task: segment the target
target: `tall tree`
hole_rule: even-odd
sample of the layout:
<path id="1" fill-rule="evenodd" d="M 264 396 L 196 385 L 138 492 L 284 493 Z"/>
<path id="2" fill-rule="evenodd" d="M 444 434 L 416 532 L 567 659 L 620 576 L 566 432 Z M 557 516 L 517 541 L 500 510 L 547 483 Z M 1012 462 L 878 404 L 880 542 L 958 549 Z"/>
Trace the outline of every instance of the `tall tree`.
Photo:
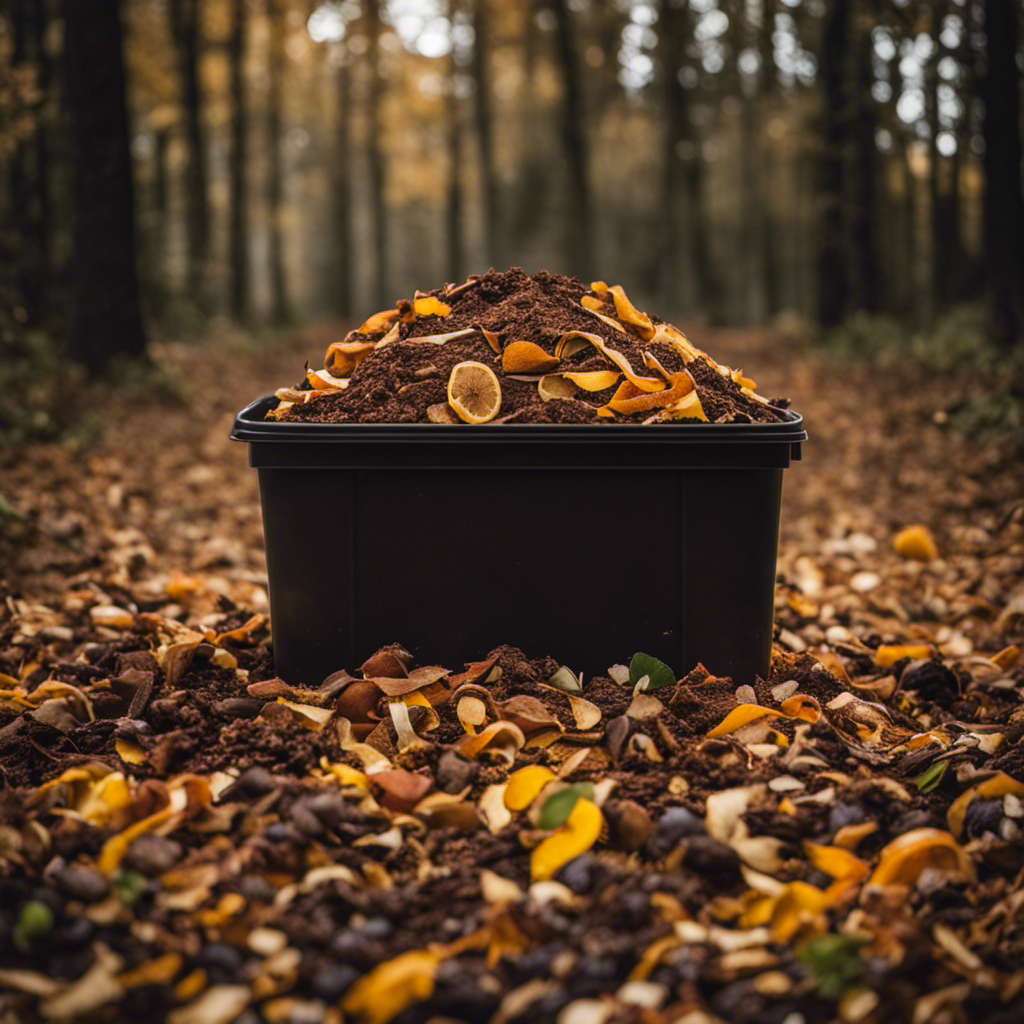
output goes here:
<path id="1" fill-rule="evenodd" d="M 186 225 L 188 244 L 187 287 L 189 296 L 200 309 L 207 310 L 211 304 L 209 284 L 210 226 L 206 136 L 202 108 L 202 92 L 199 74 L 200 50 L 200 0 L 174 0 L 168 4 L 172 37 L 175 45 L 184 117 L 186 148 L 185 184 L 186 202 Z"/>
<path id="2" fill-rule="evenodd" d="M 146 340 L 140 311 L 128 122 L 126 102 L 120 7 L 116 0 L 95 5 L 73 0 L 63 0 L 66 95 L 69 125 L 74 218 L 71 268 L 72 288 L 72 319 L 70 335 L 72 353 L 94 372 L 102 369 L 116 354 L 143 356 Z"/>
<path id="3" fill-rule="evenodd" d="M 593 243 L 592 204 L 589 174 L 589 148 L 583 92 L 583 83 L 576 34 L 567 0 L 549 0 L 555 18 L 558 61 L 562 74 L 561 131 L 569 178 L 566 211 L 567 254 L 570 272 L 586 280 L 592 278 Z"/>
<path id="4" fill-rule="evenodd" d="M 461 184 L 462 138 L 461 112 L 457 88 L 458 66 L 456 56 L 456 42 L 455 23 L 460 7 L 458 0 L 450 0 L 448 8 L 450 39 L 450 51 L 447 79 L 445 83 L 445 105 L 447 128 L 448 158 L 445 211 L 446 279 L 457 283 L 462 280 L 465 260 L 463 241 L 463 209 Z M 485 252 L 492 253 L 493 238 L 486 223 L 487 200 L 485 184 Z M 474 49 L 480 47 L 480 36 L 475 36 Z"/>
<path id="5" fill-rule="evenodd" d="M 375 301 L 380 309 L 388 306 L 389 280 L 388 222 L 385 198 L 385 183 L 386 167 L 383 150 L 382 106 L 384 85 L 381 65 L 383 56 L 380 0 L 368 0 L 369 62 L 368 107 L 367 113 L 368 151 L 375 262 Z"/>
<path id="6" fill-rule="evenodd" d="M 239 320 L 245 320 L 250 313 L 248 178 L 248 120 L 245 66 L 248 15 L 247 0 L 232 0 L 232 25 L 228 43 L 231 104 L 231 144 L 229 168 L 229 303 L 232 314 Z"/>
<path id="7" fill-rule="evenodd" d="M 870 29 L 861 15 L 860 0 L 832 0 L 825 17 L 820 65 L 824 96 L 823 141 L 819 186 L 821 213 L 819 220 L 818 312 L 821 323 L 832 327 L 853 311 L 877 309 L 878 278 L 876 230 L 876 164 L 875 121 L 871 96 L 872 75 Z"/>
<path id="8" fill-rule="evenodd" d="M 475 85 L 474 100 L 475 124 L 479 151 L 483 216 L 483 247 L 485 265 L 494 266 L 499 259 L 499 203 L 498 184 L 494 153 L 489 56 L 490 39 L 487 0 L 472 0 L 474 38 L 472 53 L 472 74 Z"/>
<path id="9" fill-rule="evenodd" d="M 983 130 L 985 146 L 984 161 L 985 176 L 984 225 L 985 254 L 988 264 L 988 317 L 991 336 L 1005 350 L 1020 342 L 1024 326 L 1024 205 L 1021 190 L 1022 147 L 1020 123 L 1020 70 L 1017 62 L 1020 36 L 1020 4 L 1007 0 L 984 0 L 986 72 L 983 89 L 985 108 Z"/>
<path id="10" fill-rule="evenodd" d="M 285 27 L 281 0 L 267 0 L 266 8 L 269 27 L 269 57 L 266 126 L 268 159 L 266 189 L 267 214 L 269 227 L 268 252 L 270 287 L 270 315 L 274 324 L 285 324 L 290 316 L 284 264 L 282 215 L 283 193 L 282 140 L 282 79 L 285 56 Z"/>
<path id="11" fill-rule="evenodd" d="M 334 310 L 340 317 L 349 317 L 352 311 L 354 249 L 352 222 L 352 192 L 351 169 L 353 136 L 352 127 L 352 60 L 346 52 L 337 69 L 335 149 L 336 153 L 333 165 L 333 189 L 336 249 L 338 264 L 334 294 Z"/>

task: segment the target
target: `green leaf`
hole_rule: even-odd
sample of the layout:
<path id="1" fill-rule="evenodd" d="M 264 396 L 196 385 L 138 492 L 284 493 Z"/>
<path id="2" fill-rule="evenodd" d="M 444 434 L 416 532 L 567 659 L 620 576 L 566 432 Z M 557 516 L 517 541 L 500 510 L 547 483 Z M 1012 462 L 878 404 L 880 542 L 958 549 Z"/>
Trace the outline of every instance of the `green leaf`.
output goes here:
<path id="1" fill-rule="evenodd" d="M 640 680 L 645 676 L 649 677 L 649 682 L 646 688 L 649 691 L 675 685 L 676 681 L 676 675 L 670 667 L 658 659 L 646 654 L 639 652 L 633 655 L 629 668 L 629 674 L 630 684 L 635 687 Z"/>
<path id="2" fill-rule="evenodd" d="M 932 764 L 912 780 L 916 785 L 920 793 L 927 794 L 931 792 L 939 786 L 949 766 L 950 761 L 941 761 Z"/>
<path id="3" fill-rule="evenodd" d="M 120 869 L 114 880 L 114 888 L 120 898 L 125 905 L 130 906 L 136 902 L 148 886 L 148 880 L 143 874 L 127 869 Z"/>
<path id="4" fill-rule="evenodd" d="M 29 900 L 22 907 L 17 921 L 11 931 L 12 940 L 15 946 L 23 952 L 28 952 L 34 944 L 50 933 L 54 925 L 54 917 L 49 905 L 37 900 Z"/>
<path id="5" fill-rule="evenodd" d="M 805 966 L 817 985 L 819 995 L 828 999 L 838 1000 L 860 978 L 865 968 L 859 952 L 867 940 L 856 936 L 830 934 L 811 939 L 803 944 L 797 953 L 797 959 Z"/>
<path id="6" fill-rule="evenodd" d="M 583 798 L 592 800 L 594 796 L 594 787 L 589 781 L 568 786 L 558 791 L 546 800 L 541 810 L 538 820 L 538 828 L 545 830 L 556 829 L 565 823 L 572 811 L 578 799 Z"/>
<path id="7" fill-rule="evenodd" d="M 561 666 L 547 681 L 548 685 L 569 693 L 582 693 L 582 688 L 580 680 L 570 669 L 565 666 Z"/>

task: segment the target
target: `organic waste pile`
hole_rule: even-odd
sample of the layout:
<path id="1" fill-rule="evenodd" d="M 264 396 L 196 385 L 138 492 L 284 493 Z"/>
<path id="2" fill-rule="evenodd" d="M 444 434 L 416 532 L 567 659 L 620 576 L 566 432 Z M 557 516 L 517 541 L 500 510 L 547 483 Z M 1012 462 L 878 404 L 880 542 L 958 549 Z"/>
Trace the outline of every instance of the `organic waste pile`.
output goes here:
<path id="1" fill-rule="evenodd" d="M 376 314 L 327 350 L 323 370 L 310 369 L 298 387 L 277 389 L 278 404 L 267 413 L 268 418 L 320 422 L 544 423 L 775 422 L 786 418 L 786 400 L 762 398 L 742 370 L 719 365 L 676 328 L 634 308 L 621 287 L 594 281 L 589 288 L 577 279 L 543 272 L 528 276 L 518 267 L 469 277 L 465 283 L 424 292 Z"/>
<path id="2" fill-rule="evenodd" d="M 78 582 L 55 608 L 8 595 L 0 610 L 0 1020 L 166 1020 L 174 1024 L 505 1022 L 592 1024 L 748 1022 L 1002 1022 L 1024 1019 L 1024 765 L 1021 650 L 1012 645 L 983 658 L 956 634 L 932 635 L 902 626 L 863 642 L 837 623 L 813 656 L 793 631 L 818 613 L 795 587 L 780 591 L 782 627 L 769 679 L 741 685 L 696 667 L 683 678 L 643 653 L 586 680 L 556 662 L 503 646 L 462 667 L 421 666 L 398 644 L 380 650 L 352 674 L 339 669 L 315 689 L 298 689 L 275 677 L 266 621 L 178 573 L 163 596 L 139 606 L 128 589 Z"/>

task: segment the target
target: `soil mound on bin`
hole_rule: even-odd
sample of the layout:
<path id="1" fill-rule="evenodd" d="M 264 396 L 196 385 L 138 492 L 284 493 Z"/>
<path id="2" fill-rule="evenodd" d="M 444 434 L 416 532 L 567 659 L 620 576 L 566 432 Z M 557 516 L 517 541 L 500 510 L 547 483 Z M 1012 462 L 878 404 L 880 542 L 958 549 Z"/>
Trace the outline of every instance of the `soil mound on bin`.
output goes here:
<path id="1" fill-rule="evenodd" d="M 516 266 L 502 273 L 494 270 L 399 301 L 394 309 L 377 312 L 341 341 L 330 344 L 321 370 L 307 369 L 306 379 L 295 387 L 277 390 L 278 403 L 267 418 L 322 422 L 548 423 L 773 422 L 784 419 L 787 399 L 764 399 L 741 370 L 720 365 L 671 325 L 634 307 L 621 287 L 595 281 L 589 287 L 577 279 L 543 271 L 529 276 Z"/>

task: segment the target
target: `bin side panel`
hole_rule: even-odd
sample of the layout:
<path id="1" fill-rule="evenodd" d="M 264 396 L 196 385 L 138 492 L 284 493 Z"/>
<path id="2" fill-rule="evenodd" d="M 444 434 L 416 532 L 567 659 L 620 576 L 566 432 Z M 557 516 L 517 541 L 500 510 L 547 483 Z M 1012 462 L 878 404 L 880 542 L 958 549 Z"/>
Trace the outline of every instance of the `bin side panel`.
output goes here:
<path id="1" fill-rule="evenodd" d="M 361 658 L 383 643 L 401 641 L 423 662 L 436 662 L 457 669 L 504 643 L 519 646 L 530 656 L 550 655 L 591 676 L 629 658 L 639 646 L 675 665 L 679 654 L 680 593 L 678 575 L 681 553 L 679 490 L 675 472 L 523 470 L 433 470 L 390 473 L 357 472 L 355 508 L 355 633 Z"/>
<path id="2" fill-rule="evenodd" d="M 738 683 L 752 683 L 756 674 L 765 677 L 770 663 L 774 615 L 774 597 L 783 469 L 721 470 L 691 470 L 680 473 L 682 516 L 687 538 L 682 557 L 681 588 L 683 594 L 682 641 L 684 671 L 701 662 L 714 675 L 730 676 Z"/>
<path id="3" fill-rule="evenodd" d="M 292 685 L 318 686 L 329 673 L 341 667 L 353 670 L 363 659 L 353 663 L 353 472 L 349 470 L 260 469 L 259 476 L 269 582 L 272 635 L 276 673 Z"/>

